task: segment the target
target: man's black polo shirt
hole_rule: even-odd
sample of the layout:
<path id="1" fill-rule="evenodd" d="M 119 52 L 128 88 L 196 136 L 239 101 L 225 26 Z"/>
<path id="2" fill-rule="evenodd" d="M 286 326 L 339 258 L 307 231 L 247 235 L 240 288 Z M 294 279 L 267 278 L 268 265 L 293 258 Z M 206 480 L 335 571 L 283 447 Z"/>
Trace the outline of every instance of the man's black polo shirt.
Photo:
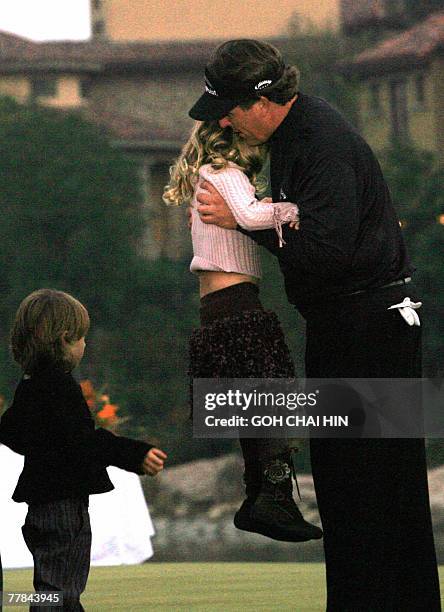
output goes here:
<path id="1" fill-rule="evenodd" d="M 301 228 L 298 232 L 284 225 L 283 234 L 286 244 L 280 249 L 275 230 L 249 231 L 241 230 L 277 256 L 285 281 L 287 297 L 302 313 L 326 298 L 345 294 L 362 289 L 375 288 L 410 275 L 414 269 L 409 260 L 399 225 L 381 169 L 370 147 L 348 122 L 324 100 L 300 93 L 288 114 L 271 138 L 271 182 L 273 201 L 285 201 L 297 203 L 300 209 Z"/>

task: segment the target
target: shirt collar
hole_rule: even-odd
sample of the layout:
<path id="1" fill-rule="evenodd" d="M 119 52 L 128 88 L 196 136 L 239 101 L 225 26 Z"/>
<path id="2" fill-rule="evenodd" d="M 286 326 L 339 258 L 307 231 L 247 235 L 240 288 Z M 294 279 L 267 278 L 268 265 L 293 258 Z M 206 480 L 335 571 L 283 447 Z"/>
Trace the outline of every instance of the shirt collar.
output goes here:
<path id="1" fill-rule="evenodd" d="M 270 139 L 270 144 L 274 144 L 278 142 L 288 140 L 293 131 L 300 123 L 304 113 L 304 108 L 305 96 L 300 92 L 297 93 L 298 97 L 291 107 L 287 115 L 274 132 Z"/>

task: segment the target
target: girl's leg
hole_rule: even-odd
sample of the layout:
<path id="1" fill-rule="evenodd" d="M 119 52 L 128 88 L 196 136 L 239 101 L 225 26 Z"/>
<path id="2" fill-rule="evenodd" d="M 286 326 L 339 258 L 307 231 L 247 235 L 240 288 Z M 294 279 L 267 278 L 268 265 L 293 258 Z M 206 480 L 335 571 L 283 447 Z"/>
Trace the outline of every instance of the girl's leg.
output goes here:
<path id="1" fill-rule="evenodd" d="M 255 501 L 259 493 L 261 484 L 261 472 L 260 465 L 258 461 L 258 440 L 254 438 L 240 438 L 240 444 L 244 461 L 244 479 L 246 490 L 247 501 L 251 504 Z"/>
<path id="2" fill-rule="evenodd" d="M 190 342 L 190 363 L 189 372 L 191 378 L 228 378 L 293 379 L 295 375 L 293 362 L 277 317 L 274 313 L 263 310 L 257 294 L 257 288 L 249 283 L 243 283 L 206 295 L 201 301 L 201 328 L 193 333 Z M 284 484 L 271 482 L 267 477 L 277 461 L 286 465 L 285 473 L 290 472 L 289 440 L 244 438 L 240 441 L 245 463 L 245 478 L 247 497 L 234 518 L 235 526 L 241 529 L 260 533 L 279 540 L 300 541 L 322 537 L 322 530 L 305 522 L 293 500 L 291 477 L 286 478 Z M 253 520 L 253 510 L 258 512 L 257 520 Z M 282 498 L 283 503 L 279 503 L 278 497 Z"/>
<path id="3" fill-rule="evenodd" d="M 258 533 L 277 540 L 294 542 L 305 541 L 322 537 L 322 529 L 305 521 L 293 498 L 292 475 L 294 471 L 292 454 L 294 441 L 286 439 L 251 439 L 243 438 L 241 443 L 245 464 L 245 478 L 247 498 L 235 516 L 234 521 L 235 526 L 239 529 Z"/>

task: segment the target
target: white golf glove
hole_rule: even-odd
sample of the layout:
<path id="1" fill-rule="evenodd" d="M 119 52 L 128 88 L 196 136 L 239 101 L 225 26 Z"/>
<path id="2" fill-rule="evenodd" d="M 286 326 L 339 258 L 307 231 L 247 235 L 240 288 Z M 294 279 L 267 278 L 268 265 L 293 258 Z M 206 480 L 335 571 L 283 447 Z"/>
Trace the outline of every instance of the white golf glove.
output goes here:
<path id="1" fill-rule="evenodd" d="M 412 302 L 409 297 L 406 297 L 402 303 L 390 306 L 388 309 L 392 309 L 396 308 L 407 323 L 411 326 L 420 326 L 420 320 L 416 310 L 422 306 L 422 302 Z"/>

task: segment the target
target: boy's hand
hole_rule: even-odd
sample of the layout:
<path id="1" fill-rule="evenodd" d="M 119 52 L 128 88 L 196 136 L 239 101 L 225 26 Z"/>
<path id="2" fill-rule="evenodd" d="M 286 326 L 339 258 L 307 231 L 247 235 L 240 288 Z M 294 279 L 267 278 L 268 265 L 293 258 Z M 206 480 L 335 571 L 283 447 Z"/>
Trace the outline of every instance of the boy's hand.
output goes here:
<path id="1" fill-rule="evenodd" d="M 167 455 L 161 450 L 157 448 L 153 448 L 148 451 L 145 457 L 143 464 L 143 469 L 145 473 L 151 476 L 157 475 L 164 467 L 164 462 L 167 458 Z"/>

